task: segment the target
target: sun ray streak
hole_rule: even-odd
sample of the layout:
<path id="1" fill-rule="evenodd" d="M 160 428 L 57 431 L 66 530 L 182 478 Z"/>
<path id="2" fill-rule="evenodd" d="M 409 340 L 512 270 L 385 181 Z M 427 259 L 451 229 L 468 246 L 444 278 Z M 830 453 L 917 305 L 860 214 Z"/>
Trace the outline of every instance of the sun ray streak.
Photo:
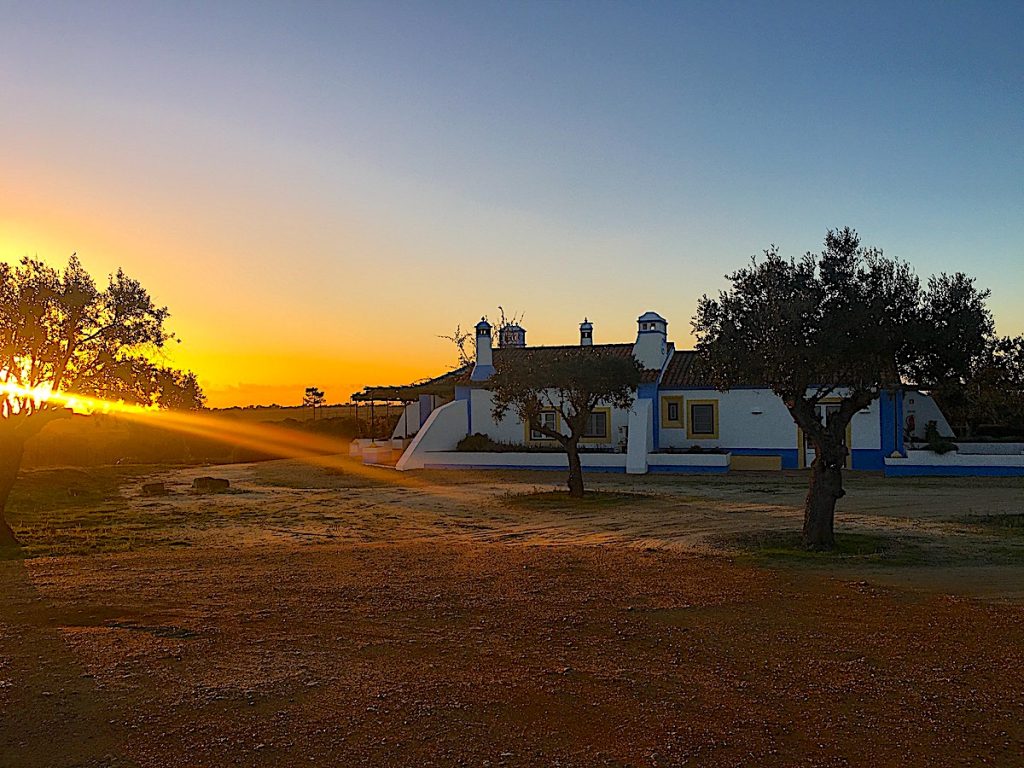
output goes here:
<path id="1" fill-rule="evenodd" d="M 442 498 L 458 498 L 457 494 L 422 478 L 363 465 L 348 456 L 350 442 L 338 438 L 301 432 L 269 424 L 253 424 L 201 411 L 185 411 L 162 409 L 154 405 L 141 405 L 54 391 L 45 386 L 31 388 L 9 383 L 0 383 L 0 397 L 32 404 L 33 410 L 45 405 L 62 407 L 80 415 L 103 414 L 138 422 L 149 426 L 242 447 L 277 457 L 298 460 L 311 465 L 367 476 L 379 481 L 411 487 Z"/>

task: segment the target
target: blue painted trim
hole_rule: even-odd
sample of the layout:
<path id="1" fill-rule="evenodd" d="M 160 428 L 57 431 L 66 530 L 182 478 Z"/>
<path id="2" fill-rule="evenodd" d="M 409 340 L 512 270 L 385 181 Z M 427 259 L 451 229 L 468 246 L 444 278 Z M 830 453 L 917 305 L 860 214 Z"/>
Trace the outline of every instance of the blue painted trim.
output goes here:
<path id="1" fill-rule="evenodd" d="M 902 387 L 895 392 L 896 400 L 896 411 L 895 416 L 897 428 L 896 431 L 896 450 L 902 455 L 906 455 L 904 440 L 904 426 L 905 422 L 904 411 L 904 393 Z"/>
<path id="2" fill-rule="evenodd" d="M 419 396 L 418 400 L 419 406 L 419 427 L 423 426 L 433 409 L 434 396 L 425 394 Z"/>
<path id="3" fill-rule="evenodd" d="M 895 408 L 892 393 L 882 391 L 879 396 L 879 418 L 880 440 L 880 449 L 884 455 L 891 455 L 896 449 L 896 444 L 894 427 L 895 423 Z"/>
<path id="4" fill-rule="evenodd" d="M 652 401 L 652 406 L 651 410 L 653 422 L 652 423 L 652 435 L 653 445 L 656 450 L 659 446 L 660 432 L 660 421 L 658 391 L 657 383 L 643 383 L 638 386 L 637 393 L 637 399 L 647 399 Z"/>
<path id="5" fill-rule="evenodd" d="M 708 386 L 663 386 L 659 385 L 659 389 L 663 394 L 678 393 L 684 393 L 688 391 L 709 391 L 722 393 L 733 390 L 740 390 L 744 389 L 757 390 L 764 390 L 771 391 L 769 387 L 745 386 L 741 386 L 733 387 L 729 390 L 720 390 L 714 387 Z"/>
<path id="6" fill-rule="evenodd" d="M 885 469 L 884 458 L 885 454 L 880 450 L 876 449 L 851 449 L 851 459 L 852 469 L 857 470 L 872 470 L 879 471 Z"/>
<path id="7" fill-rule="evenodd" d="M 729 465 L 719 466 L 687 465 L 648 465 L 648 473 L 655 473 L 701 474 L 714 474 L 729 473 Z"/>
<path id="8" fill-rule="evenodd" d="M 947 466 L 925 465 L 885 465 L 885 477 L 909 477 L 922 476 L 945 477 L 1024 477 L 1024 467 L 996 466 Z"/>
<path id="9" fill-rule="evenodd" d="M 537 471 L 551 471 L 568 472 L 568 466 L 530 465 L 486 465 L 464 464 L 424 464 L 424 469 L 451 469 L 474 470 L 514 470 Z M 625 473 L 625 466 L 621 467 L 583 467 L 584 474 L 593 473 Z"/>
<path id="10" fill-rule="evenodd" d="M 490 378 L 495 373 L 495 369 L 493 365 L 484 365 L 476 364 L 471 374 L 470 381 L 484 381 Z"/>
<path id="11" fill-rule="evenodd" d="M 464 386 L 455 386 L 455 401 L 466 401 L 467 421 L 467 435 L 472 434 L 472 403 L 471 396 L 472 388 Z"/>

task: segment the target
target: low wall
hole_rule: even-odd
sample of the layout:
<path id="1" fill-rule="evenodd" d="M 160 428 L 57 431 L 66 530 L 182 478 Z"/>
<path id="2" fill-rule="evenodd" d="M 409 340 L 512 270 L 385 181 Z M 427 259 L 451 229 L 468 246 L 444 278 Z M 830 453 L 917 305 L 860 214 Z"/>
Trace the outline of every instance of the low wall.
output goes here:
<path id="1" fill-rule="evenodd" d="M 364 450 L 376 444 L 376 441 L 368 438 L 358 438 L 352 440 L 349 445 L 349 453 L 353 456 L 361 456 Z"/>
<path id="2" fill-rule="evenodd" d="M 528 470 L 555 470 L 568 471 L 568 458 L 563 452 L 480 452 L 439 451 L 423 453 L 421 468 L 432 469 L 505 469 Z M 730 456 L 726 454 L 647 454 L 647 471 L 652 472 L 681 473 L 704 473 L 727 472 L 729 468 Z M 581 463 L 585 472 L 625 472 L 627 468 L 627 453 L 580 453 Z"/>
<path id="3" fill-rule="evenodd" d="M 396 464 L 396 468 L 401 471 L 423 468 L 425 464 L 425 457 L 434 452 L 443 451 L 452 451 L 467 433 L 468 421 L 467 400 L 455 400 L 432 411 L 424 424 Z"/>
<path id="4" fill-rule="evenodd" d="M 566 454 L 559 452 L 490 452 L 439 451 L 425 453 L 422 457 L 422 467 L 428 469 L 506 469 L 559 470 L 568 471 L 568 459 Z M 625 472 L 626 462 L 626 453 L 581 453 L 580 458 L 584 471 Z"/>
<path id="5" fill-rule="evenodd" d="M 951 452 L 941 455 L 930 451 L 908 450 L 906 458 L 885 458 L 885 476 L 1024 476 L 1024 455 L 974 454 L 966 454 Z"/>
<path id="6" fill-rule="evenodd" d="M 645 398 L 636 400 L 629 416 L 628 426 L 626 471 L 631 474 L 645 474 L 648 470 L 646 458 L 654 446 L 653 439 L 652 401 Z"/>
<path id="7" fill-rule="evenodd" d="M 679 473 L 720 473 L 729 471 L 731 454 L 727 453 L 718 454 L 680 453 L 652 453 L 647 456 L 648 472 Z"/>
<path id="8" fill-rule="evenodd" d="M 1024 454 L 1024 443 L 976 442 L 957 442 L 958 448 L 958 452 L 962 455 L 974 455 L 978 454 L 991 455 L 1015 455 Z"/>

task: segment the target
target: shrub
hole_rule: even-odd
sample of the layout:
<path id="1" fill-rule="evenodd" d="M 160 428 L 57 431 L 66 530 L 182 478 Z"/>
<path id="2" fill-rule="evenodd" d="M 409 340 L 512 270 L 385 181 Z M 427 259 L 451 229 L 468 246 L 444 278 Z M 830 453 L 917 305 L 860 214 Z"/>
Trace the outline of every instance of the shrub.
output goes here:
<path id="1" fill-rule="evenodd" d="M 940 455 L 957 450 L 957 445 L 945 437 L 941 436 L 937 428 L 937 423 L 935 420 L 927 421 L 925 432 L 925 440 L 928 449 Z"/>
<path id="2" fill-rule="evenodd" d="M 474 452 L 486 452 L 501 451 L 503 446 L 486 435 L 482 433 L 474 433 L 463 438 L 457 445 L 457 451 Z"/>

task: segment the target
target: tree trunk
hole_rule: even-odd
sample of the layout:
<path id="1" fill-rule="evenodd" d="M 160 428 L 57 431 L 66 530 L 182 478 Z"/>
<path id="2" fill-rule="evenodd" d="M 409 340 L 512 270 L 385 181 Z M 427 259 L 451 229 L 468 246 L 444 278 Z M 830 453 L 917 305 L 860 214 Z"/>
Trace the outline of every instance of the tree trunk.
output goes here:
<path id="1" fill-rule="evenodd" d="M 0 551 L 17 548 L 19 544 L 5 517 L 5 510 L 7 501 L 20 469 L 24 448 L 25 441 L 19 436 L 3 435 L 3 439 L 0 443 Z"/>
<path id="2" fill-rule="evenodd" d="M 584 495 L 584 487 L 582 466 L 578 450 L 578 445 L 574 442 L 570 442 L 565 445 L 568 458 L 569 469 L 568 486 L 570 496 L 574 498 L 582 498 Z"/>
<path id="3" fill-rule="evenodd" d="M 831 550 L 834 546 L 834 516 L 836 503 L 845 493 L 842 484 L 842 471 L 845 460 L 846 449 L 843 445 L 837 446 L 816 446 L 816 458 L 812 464 L 810 486 L 806 499 L 802 537 L 804 546 L 811 550 Z"/>

